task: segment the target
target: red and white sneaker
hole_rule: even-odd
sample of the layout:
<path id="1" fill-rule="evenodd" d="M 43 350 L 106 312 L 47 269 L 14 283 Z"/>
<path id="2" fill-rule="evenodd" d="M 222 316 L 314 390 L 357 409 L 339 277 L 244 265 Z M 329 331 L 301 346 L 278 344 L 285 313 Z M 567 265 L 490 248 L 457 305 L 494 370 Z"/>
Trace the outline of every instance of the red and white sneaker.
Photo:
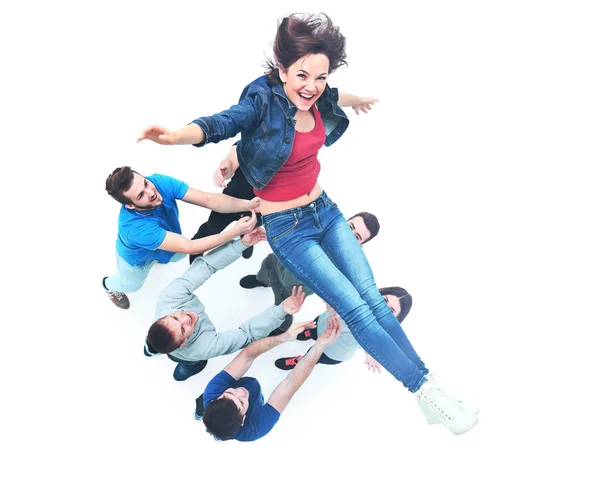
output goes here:
<path id="1" fill-rule="evenodd" d="M 299 360 L 302 358 L 302 354 L 297 356 L 288 358 L 281 358 L 276 360 L 275 362 L 275 366 L 283 370 L 291 370 L 297 365 Z"/>
<path id="2" fill-rule="evenodd" d="M 300 341 L 306 341 L 312 339 L 311 331 L 310 329 L 303 332 L 302 332 L 297 335 L 296 339 Z"/>

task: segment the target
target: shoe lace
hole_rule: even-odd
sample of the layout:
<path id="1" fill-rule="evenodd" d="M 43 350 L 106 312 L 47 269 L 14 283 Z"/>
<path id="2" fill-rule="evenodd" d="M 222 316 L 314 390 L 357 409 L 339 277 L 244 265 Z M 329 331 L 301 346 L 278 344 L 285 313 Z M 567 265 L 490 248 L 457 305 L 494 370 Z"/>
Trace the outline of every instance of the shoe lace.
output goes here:
<path id="1" fill-rule="evenodd" d="M 293 366 L 297 365 L 298 361 L 299 360 L 301 356 L 297 356 L 285 360 L 285 365 L 288 366 Z"/>
<path id="2" fill-rule="evenodd" d="M 119 300 L 123 299 L 124 293 L 116 291 L 109 291 L 108 293 L 112 296 L 116 297 Z"/>
<path id="3" fill-rule="evenodd" d="M 463 411 L 467 410 L 463 402 L 454 397 L 450 392 L 443 388 L 432 388 L 430 393 L 431 397 L 439 396 L 449 405 Z"/>
<path id="4" fill-rule="evenodd" d="M 440 387 L 436 389 L 441 392 L 453 406 L 457 407 L 460 411 L 467 411 L 468 409 L 467 405 L 462 401 L 461 401 L 456 398 L 446 390 Z M 430 372 L 426 377 L 433 383 L 439 386 L 440 385 L 436 375 Z"/>

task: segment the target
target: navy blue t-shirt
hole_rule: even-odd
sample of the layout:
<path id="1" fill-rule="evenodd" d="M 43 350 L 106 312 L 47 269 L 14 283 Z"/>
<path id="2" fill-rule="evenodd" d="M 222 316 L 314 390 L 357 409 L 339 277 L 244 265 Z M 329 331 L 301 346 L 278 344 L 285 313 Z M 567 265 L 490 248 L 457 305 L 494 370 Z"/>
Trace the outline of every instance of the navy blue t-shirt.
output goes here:
<path id="1" fill-rule="evenodd" d="M 280 413 L 269 404 L 265 404 L 260 385 L 256 379 L 251 377 L 243 377 L 238 381 L 225 371 L 221 371 L 208 383 L 204 393 L 203 403 L 205 407 L 212 401 L 222 395 L 227 389 L 243 387 L 249 392 L 249 405 L 244 423 L 233 437 L 236 441 L 254 441 L 264 436 L 269 433 L 280 417 Z"/>

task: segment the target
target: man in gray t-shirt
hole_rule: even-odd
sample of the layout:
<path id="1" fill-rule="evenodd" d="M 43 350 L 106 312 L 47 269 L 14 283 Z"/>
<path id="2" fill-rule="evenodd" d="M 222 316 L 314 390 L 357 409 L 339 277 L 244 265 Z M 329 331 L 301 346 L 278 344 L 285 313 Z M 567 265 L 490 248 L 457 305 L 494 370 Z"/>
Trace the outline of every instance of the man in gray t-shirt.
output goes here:
<path id="1" fill-rule="evenodd" d="M 282 324 L 285 316 L 295 314 L 300 308 L 304 300 L 304 294 L 301 288 L 294 290 L 292 295 L 279 305 L 270 307 L 234 330 L 218 332 L 205 312 L 205 308 L 201 301 L 194 295 L 194 291 L 207 281 L 218 270 L 224 268 L 239 258 L 244 250 L 267 238 L 263 228 L 257 228 L 237 240 L 229 242 L 203 256 L 196 258 L 184 274 L 169 284 L 160 294 L 156 309 L 155 321 L 150 328 L 146 340 L 145 354 L 165 353 L 178 364 L 173 375 L 175 380 L 182 381 L 200 372 L 206 366 L 207 359 L 232 353 L 244 347 L 255 340 L 265 337 L 273 330 Z"/>
<path id="2" fill-rule="evenodd" d="M 346 324 L 340 318 L 341 332 L 335 343 L 329 346 L 316 363 L 334 365 L 350 359 L 360 347 Z M 388 307 L 400 325 L 412 307 L 412 296 L 403 288 L 397 287 L 378 288 Z M 317 340 L 318 336 L 325 331 L 327 321 L 331 315 L 336 315 L 331 305 L 326 304 L 326 311 L 314 319 L 316 327 L 298 334 L 297 339 L 303 341 L 312 339 Z M 284 357 L 276 360 L 274 365 L 283 370 L 292 370 L 303 356 L 299 355 L 294 357 Z M 381 367 L 378 362 L 365 352 L 365 363 L 370 370 L 381 372 Z"/>

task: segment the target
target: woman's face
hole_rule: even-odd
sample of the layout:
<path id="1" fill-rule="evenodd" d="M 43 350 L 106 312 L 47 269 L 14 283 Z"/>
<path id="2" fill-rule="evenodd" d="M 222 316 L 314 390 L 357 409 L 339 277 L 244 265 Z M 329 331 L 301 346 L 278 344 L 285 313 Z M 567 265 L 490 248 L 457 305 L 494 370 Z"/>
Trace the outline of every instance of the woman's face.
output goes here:
<path id="1" fill-rule="evenodd" d="M 291 102 L 301 111 L 308 111 L 321 95 L 325 89 L 329 70 L 329 60 L 325 54 L 310 54 L 299 59 L 285 70 L 279 68 L 280 78 L 284 84 L 284 91 Z"/>

